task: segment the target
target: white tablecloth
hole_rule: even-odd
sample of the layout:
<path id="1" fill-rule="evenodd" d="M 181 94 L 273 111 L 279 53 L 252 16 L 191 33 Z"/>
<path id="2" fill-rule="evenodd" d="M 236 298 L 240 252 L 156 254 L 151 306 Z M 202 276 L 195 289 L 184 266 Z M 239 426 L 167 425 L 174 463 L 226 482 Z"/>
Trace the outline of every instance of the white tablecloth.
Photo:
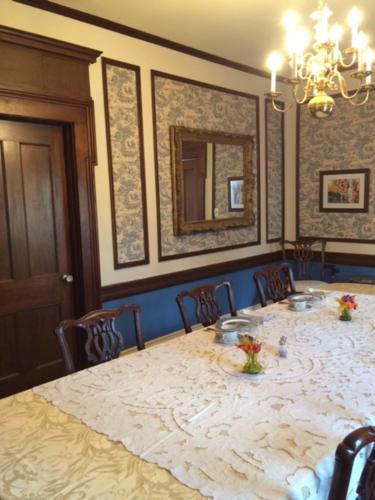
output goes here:
<path id="1" fill-rule="evenodd" d="M 184 484 L 216 499 L 325 499 L 332 473 L 334 452 L 337 445 L 348 432 L 362 425 L 374 423 L 375 405 L 372 387 L 375 377 L 375 296 L 356 296 L 360 306 L 352 322 L 339 322 L 335 297 L 330 297 L 314 309 L 300 313 L 289 311 L 286 305 L 276 304 L 253 314 L 274 314 L 276 318 L 265 323 L 258 332 L 264 344 L 260 358 L 265 372 L 255 377 L 240 372 L 246 358 L 238 348 L 213 343 L 214 332 L 200 330 L 141 352 L 115 360 L 38 387 L 33 390 L 64 411 L 75 416 L 88 426 L 115 441 L 119 441 L 134 454 L 167 469 Z M 277 345 L 281 334 L 288 337 L 289 355 L 286 359 L 277 357 Z"/>

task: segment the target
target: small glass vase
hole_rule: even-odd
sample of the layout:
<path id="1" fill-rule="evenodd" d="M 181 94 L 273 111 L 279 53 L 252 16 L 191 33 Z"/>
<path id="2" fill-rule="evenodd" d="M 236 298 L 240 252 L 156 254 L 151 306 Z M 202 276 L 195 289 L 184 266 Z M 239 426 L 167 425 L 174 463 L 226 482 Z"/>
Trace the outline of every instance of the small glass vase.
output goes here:
<path id="1" fill-rule="evenodd" d="M 352 316 L 350 310 L 346 309 L 344 309 L 341 313 L 339 317 L 340 320 L 343 321 L 350 321 L 352 320 Z"/>
<path id="2" fill-rule="evenodd" d="M 253 354 L 248 354 L 247 356 L 247 360 L 243 368 L 243 372 L 245 373 L 252 374 L 257 374 L 261 372 L 262 370 L 262 366 L 259 362 L 257 358 L 257 354 L 255 353 Z"/>

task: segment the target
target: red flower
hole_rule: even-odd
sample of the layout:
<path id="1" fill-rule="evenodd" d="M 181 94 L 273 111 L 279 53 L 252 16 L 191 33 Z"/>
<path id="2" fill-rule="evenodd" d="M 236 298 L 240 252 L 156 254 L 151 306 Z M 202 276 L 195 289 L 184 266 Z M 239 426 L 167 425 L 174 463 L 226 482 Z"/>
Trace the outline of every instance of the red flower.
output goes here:
<path id="1" fill-rule="evenodd" d="M 254 343 L 253 346 L 253 353 L 257 353 L 260 352 L 261 348 L 261 344 L 259 343 Z"/>
<path id="2" fill-rule="evenodd" d="M 236 346 L 237 347 L 246 353 L 247 355 L 259 353 L 261 350 L 261 343 L 254 339 L 254 338 L 247 336 L 245 336 L 238 345 L 237 343 Z"/>

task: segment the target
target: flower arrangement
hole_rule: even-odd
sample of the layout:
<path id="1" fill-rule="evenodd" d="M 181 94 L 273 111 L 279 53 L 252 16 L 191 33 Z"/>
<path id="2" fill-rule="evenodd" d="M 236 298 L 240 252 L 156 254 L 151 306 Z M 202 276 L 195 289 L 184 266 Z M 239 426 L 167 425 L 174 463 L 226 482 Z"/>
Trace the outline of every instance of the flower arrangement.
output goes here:
<path id="1" fill-rule="evenodd" d="M 339 304 L 339 312 L 340 314 L 339 319 L 343 321 L 349 321 L 352 319 L 351 314 L 352 311 L 357 309 L 358 305 L 355 300 L 355 296 L 347 294 L 348 295 L 344 295 L 340 298 L 336 299 Z"/>
<path id="2" fill-rule="evenodd" d="M 240 343 L 235 345 L 240 349 L 246 354 L 247 360 L 244 366 L 243 370 L 245 373 L 254 374 L 260 373 L 262 371 L 262 367 L 257 358 L 257 354 L 261 351 L 262 344 L 251 336 L 245 334 L 241 339 Z"/>

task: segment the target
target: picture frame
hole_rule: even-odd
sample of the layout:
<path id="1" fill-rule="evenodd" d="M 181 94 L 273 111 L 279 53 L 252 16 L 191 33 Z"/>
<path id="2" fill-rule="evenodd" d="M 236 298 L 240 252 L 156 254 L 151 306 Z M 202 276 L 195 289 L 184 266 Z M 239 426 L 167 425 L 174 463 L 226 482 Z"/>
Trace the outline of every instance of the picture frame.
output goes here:
<path id="1" fill-rule="evenodd" d="M 320 171 L 320 199 L 319 206 L 320 212 L 342 212 L 351 213 L 358 212 L 367 213 L 369 206 L 369 177 L 370 173 L 369 169 L 349 169 L 345 170 L 340 170 Z"/>
<path id="2" fill-rule="evenodd" d="M 243 177 L 237 176 L 239 177 L 228 177 L 228 210 L 233 212 L 238 211 L 244 211 L 243 189 L 243 185 L 244 181 Z"/>

